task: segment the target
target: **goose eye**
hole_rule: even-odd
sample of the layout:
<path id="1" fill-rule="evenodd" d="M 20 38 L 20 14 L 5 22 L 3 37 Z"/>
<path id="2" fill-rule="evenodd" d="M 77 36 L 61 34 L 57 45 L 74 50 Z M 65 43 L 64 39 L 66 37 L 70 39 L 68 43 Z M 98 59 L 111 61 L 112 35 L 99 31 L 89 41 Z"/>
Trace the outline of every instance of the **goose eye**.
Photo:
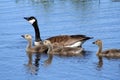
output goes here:
<path id="1" fill-rule="evenodd" d="M 32 20 L 32 18 L 29 19 Z"/>

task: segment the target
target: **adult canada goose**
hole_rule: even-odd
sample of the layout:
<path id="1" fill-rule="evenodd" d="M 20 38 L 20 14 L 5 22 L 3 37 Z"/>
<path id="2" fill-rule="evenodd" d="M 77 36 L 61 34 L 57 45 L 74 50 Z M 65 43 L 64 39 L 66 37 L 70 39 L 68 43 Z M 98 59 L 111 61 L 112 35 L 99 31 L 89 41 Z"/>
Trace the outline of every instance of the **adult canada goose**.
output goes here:
<path id="1" fill-rule="evenodd" d="M 47 39 L 45 40 L 51 40 L 49 41 L 53 44 L 54 43 L 56 43 L 61 46 L 68 47 L 81 47 L 82 45 L 85 41 L 90 39 L 94 37 L 88 37 L 84 35 L 57 35 L 59 36 L 54 36 Z M 24 19 L 25 19 L 31 24 L 32 24 L 33 27 L 35 32 L 35 43 L 33 44 L 37 45 L 40 45 L 40 43 L 42 40 L 40 36 L 39 27 L 38 26 L 37 19 L 35 17 L 31 16 L 32 17 L 24 17 Z"/>
<path id="2" fill-rule="evenodd" d="M 120 58 L 120 49 L 110 49 L 103 51 L 102 50 L 102 41 L 101 40 L 97 40 L 94 42 L 92 43 L 95 44 L 99 47 L 97 54 L 97 56 L 102 57 L 115 58 Z"/>
<path id="3" fill-rule="evenodd" d="M 40 53 L 44 52 L 47 48 L 46 46 L 41 43 L 41 45 L 32 47 L 32 36 L 29 34 L 24 34 L 26 35 L 21 35 L 22 37 L 28 41 L 28 43 L 26 49 L 27 52 L 34 52 L 32 53 L 40 52 Z"/>
<path id="4" fill-rule="evenodd" d="M 60 47 L 53 45 L 55 44 L 50 44 L 52 43 L 48 40 L 44 40 L 46 41 L 42 41 L 44 42 L 42 43 L 48 47 L 48 52 L 46 53 L 51 54 L 56 54 L 65 56 L 69 56 L 82 55 L 84 49 L 79 47 L 75 47 L 73 48 L 69 47 L 59 46 Z"/>

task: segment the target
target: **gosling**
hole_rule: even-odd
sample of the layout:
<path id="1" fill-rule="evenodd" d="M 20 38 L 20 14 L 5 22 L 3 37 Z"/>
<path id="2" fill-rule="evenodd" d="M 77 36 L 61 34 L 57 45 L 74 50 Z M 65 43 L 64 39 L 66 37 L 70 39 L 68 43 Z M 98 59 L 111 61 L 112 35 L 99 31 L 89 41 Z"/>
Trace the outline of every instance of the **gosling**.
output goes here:
<path id="1" fill-rule="evenodd" d="M 101 40 L 97 40 L 94 42 L 92 43 L 95 44 L 99 47 L 97 54 L 97 56 L 102 57 L 115 58 L 120 58 L 120 49 L 110 49 L 103 51 L 102 50 L 102 41 Z"/>
<path id="2" fill-rule="evenodd" d="M 26 52 L 30 52 L 34 53 L 39 52 L 40 53 L 44 52 L 47 48 L 46 46 L 42 44 L 42 43 L 41 41 L 41 45 L 32 47 L 32 36 L 29 34 L 24 34 L 26 35 L 21 35 L 22 37 L 28 41 L 27 47 L 26 48 Z"/>
<path id="3" fill-rule="evenodd" d="M 44 42 L 42 43 L 48 47 L 48 49 L 47 53 L 50 54 L 55 54 L 63 56 L 69 56 L 82 55 L 82 52 L 85 50 L 82 48 L 73 48 L 67 47 L 59 46 L 55 43 L 56 44 L 50 44 L 52 43 L 48 40 L 44 40 L 46 41 L 42 41 Z M 54 46 L 53 47 L 53 45 L 54 45 Z M 55 45 L 56 45 L 56 46 L 55 47 Z"/>

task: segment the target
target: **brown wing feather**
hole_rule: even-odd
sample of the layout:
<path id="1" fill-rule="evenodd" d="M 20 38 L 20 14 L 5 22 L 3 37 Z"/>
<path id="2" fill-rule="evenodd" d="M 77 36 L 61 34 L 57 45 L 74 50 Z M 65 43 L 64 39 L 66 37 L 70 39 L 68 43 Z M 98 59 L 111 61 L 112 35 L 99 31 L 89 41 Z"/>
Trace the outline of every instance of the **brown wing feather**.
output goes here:
<path id="1" fill-rule="evenodd" d="M 61 36 L 56 36 L 48 38 L 49 39 L 46 39 L 51 41 L 51 43 L 58 42 L 64 42 L 70 39 L 72 37 L 65 35 L 59 35 Z"/>
<path id="2" fill-rule="evenodd" d="M 93 38 L 91 37 L 87 37 L 84 35 L 58 35 L 60 36 L 56 36 L 48 38 L 47 40 L 50 40 L 52 44 L 55 43 L 59 43 L 59 45 L 67 46 L 68 45 L 74 44 L 74 43 L 79 41 L 83 42 L 87 40 Z"/>

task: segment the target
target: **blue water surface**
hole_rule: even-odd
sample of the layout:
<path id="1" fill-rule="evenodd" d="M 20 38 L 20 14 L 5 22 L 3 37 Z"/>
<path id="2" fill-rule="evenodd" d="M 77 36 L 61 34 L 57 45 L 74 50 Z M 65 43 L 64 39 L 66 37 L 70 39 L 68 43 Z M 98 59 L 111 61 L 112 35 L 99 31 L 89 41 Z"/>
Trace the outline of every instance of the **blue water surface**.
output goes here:
<path id="1" fill-rule="evenodd" d="M 98 59 L 96 56 L 97 46 L 91 43 L 97 39 L 101 39 L 103 42 L 103 49 L 116 48 L 120 48 L 120 31 L 119 33 L 120 27 L 120 3 L 119 1 L 109 0 L 1 0 L 0 3 L 0 54 L 1 52 L 0 59 L 0 80 L 120 80 L 120 59 L 108 59 L 104 58 L 103 60 L 104 62 L 102 66 L 103 67 L 98 67 Z M 34 31 L 32 25 L 27 22 L 27 21 L 22 18 L 29 16 L 34 16 L 37 18 L 40 30 L 41 36 L 43 40 L 49 37 L 57 35 L 66 34 L 85 34 L 85 35 L 94 37 L 94 39 L 92 39 L 84 43 L 83 47 L 85 48 L 86 52 L 87 53 L 83 56 L 75 56 L 71 57 L 53 56 L 53 58 L 50 64 L 45 64 L 45 61 L 48 57 L 48 55 L 44 54 L 41 55 L 40 59 L 37 63 L 40 65 L 36 67 L 35 66 L 29 67 L 25 65 L 28 61 L 28 58 L 26 54 L 25 49 L 27 42 L 20 35 L 28 33 L 32 35 L 34 40 Z M 35 63 L 35 55 L 33 55 L 33 63 Z"/>

